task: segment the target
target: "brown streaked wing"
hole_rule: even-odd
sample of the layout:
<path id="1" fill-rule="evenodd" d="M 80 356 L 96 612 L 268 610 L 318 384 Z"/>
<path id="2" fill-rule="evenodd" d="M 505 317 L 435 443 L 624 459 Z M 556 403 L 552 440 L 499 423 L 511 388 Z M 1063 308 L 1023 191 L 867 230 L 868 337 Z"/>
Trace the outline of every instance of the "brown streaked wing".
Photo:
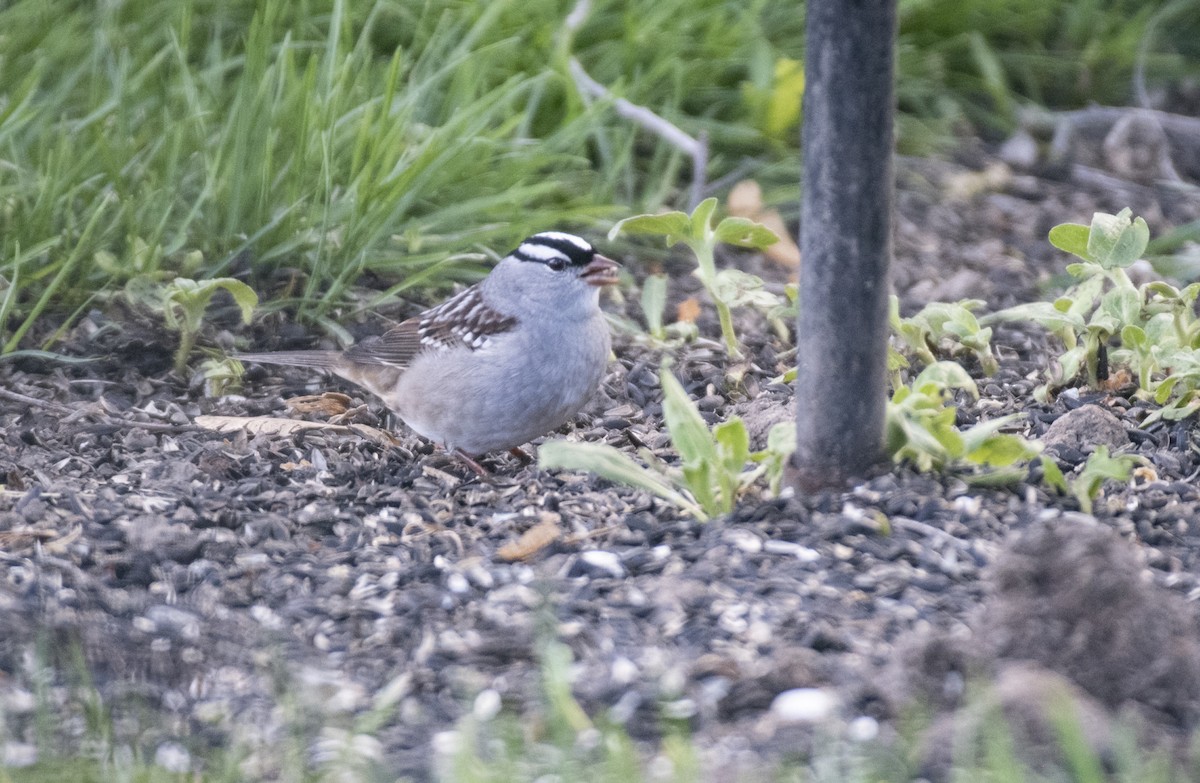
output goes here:
<path id="1" fill-rule="evenodd" d="M 409 319 L 379 336 L 367 338 L 345 350 L 344 356 L 347 360 L 365 364 L 385 365 L 406 368 L 421 350 L 422 346 L 419 330 L 420 321 L 419 317 Z"/>
<path id="2" fill-rule="evenodd" d="M 476 350 L 484 346 L 490 337 L 510 330 L 518 323 L 515 317 L 502 314 L 485 304 L 478 287 L 472 287 L 421 315 L 418 330 L 422 346 L 427 349 L 445 349 L 460 347 Z"/>
<path id="3" fill-rule="evenodd" d="M 517 325 L 517 318 L 499 313 L 485 304 L 478 287 L 472 287 L 415 317 L 407 320 L 380 336 L 366 339 L 348 349 L 344 355 L 348 360 L 365 364 L 384 365 L 406 368 L 419 353 L 462 347 L 474 351 L 484 346 L 490 337 L 510 330 Z"/>

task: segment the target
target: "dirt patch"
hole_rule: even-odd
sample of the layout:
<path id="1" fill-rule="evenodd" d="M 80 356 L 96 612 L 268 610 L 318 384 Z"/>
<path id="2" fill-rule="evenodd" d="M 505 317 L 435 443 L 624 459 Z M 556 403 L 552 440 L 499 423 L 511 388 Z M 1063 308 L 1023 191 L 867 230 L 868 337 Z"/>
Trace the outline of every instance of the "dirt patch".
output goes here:
<path id="1" fill-rule="evenodd" d="M 84 671 L 118 720 L 117 735 L 150 751 L 172 744 L 263 747 L 286 738 L 298 722 L 315 738 L 323 726 L 348 726 L 386 691 L 393 715 L 379 735 L 387 768 L 420 779 L 431 776 L 431 738 L 470 711 L 477 694 L 489 690 L 516 713 L 534 714 L 541 703 L 538 656 L 547 637 L 569 644 L 578 666 L 574 693 L 589 714 L 606 712 L 638 738 L 657 737 L 664 711 L 689 721 L 715 780 L 763 769 L 809 744 L 811 729 L 796 706 L 819 705 L 864 737 L 886 733 L 904 698 L 915 695 L 951 710 L 962 704 L 955 685 L 1010 658 L 1031 658 L 1112 713 L 1134 703 L 1148 722 L 1185 734 L 1200 704 L 1190 600 L 1198 592 L 1200 496 L 1193 421 L 1138 427 L 1147 405 L 1121 396 L 1072 392 L 1045 406 L 1030 397 L 1049 355 L 1043 335 L 1010 327 L 997 330 L 1001 372 L 980 384 L 984 399 L 961 410 L 963 421 L 1021 410 L 1035 438 L 1067 411 L 1095 402 L 1156 469 L 1154 480 L 1109 488 L 1096 513 L 1107 538 L 1090 538 L 1095 521 L 1036 483 L 995 490 L 897 469 L 847 490 L 799 498 L 747 498 L 730 517 L 698 525 L 648 495 L 574 473 L 547 473 L 498 457 L 489 482 L 409 434 L 394 448 L 345 434 L 309 431 L 283 437 L 218 434 L 191 425 L 198 414 L 286 415 L 283 397 L 338 387 L 363 404 L 362 423 L 388 426 L 383 410 L 356 390 L 306 372 L 252 373 L 244 397 L 210 398 L 168 376 L 171 349 L 159 331 L 126 315 L 94 313 L 73 332 L 70 347 L 101 362 L 64 366 L 29 358 L 0 362 L 0 470 L 8 477 L 0 501 L 0 623 L 0 689 L 9 743 L 31 743 L 36 732 L 35 683 L 49 665 L 51 706 L 77 716 Z M 1112 189 L 1012 172 L 978 185 L 988 159 L 969 165 L 911 160 L 900 163 L 895 284 L 906 306 L 972 295 L 996 307 L 1033 299 L 1065 263 L 1044 239 L 1051 225 L 1127 206 Z M 795 402 L 788 387 L 771 381 L 787 367 L 787 347 L 753 317 L 741 324 L 751 356 L 740 387 L 728 384 L 723 351 L 708 339 L 680 349 L 674 367 L 710 422 L 751 409 L 759 431 Z M 603 392 L 574 426 L 575 436 L 628 448 L 639 442 L 669 458 L 657 380 L 660 353 L 621 333 Z M 1200 206 L 1165 188 L 1137 185 L 1135 209 L 1158 230 L 1200 217 Z M 523 563 L 499 552 L 536 526 L 556 531 L 554 543 Z M 1058 572 L 1055 555 L 1076 549 L 1102 563 L 1082 585 Z M 1088 443 L 1056 451 L 1066 469 L 1086 458 Z M 1003 562 L 994 566 L 1010 537 L 1028 530 Z M 77 719 L 62 728 L 67 741 L 84 735 Z M 1078 646 L 1108 655 L 1080 658 Z"/>

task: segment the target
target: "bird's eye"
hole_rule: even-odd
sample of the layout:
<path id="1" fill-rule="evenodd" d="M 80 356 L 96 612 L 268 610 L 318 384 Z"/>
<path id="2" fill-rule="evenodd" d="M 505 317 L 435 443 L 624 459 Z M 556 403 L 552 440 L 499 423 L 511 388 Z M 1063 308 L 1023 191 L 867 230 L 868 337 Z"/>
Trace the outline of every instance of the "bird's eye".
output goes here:
<path id="1" fill-rule="evenodd" d="M 561 258 L 552 258 L 545 263 L 552 271 L 562 271 L 566 266 L 566 260 Z"/>

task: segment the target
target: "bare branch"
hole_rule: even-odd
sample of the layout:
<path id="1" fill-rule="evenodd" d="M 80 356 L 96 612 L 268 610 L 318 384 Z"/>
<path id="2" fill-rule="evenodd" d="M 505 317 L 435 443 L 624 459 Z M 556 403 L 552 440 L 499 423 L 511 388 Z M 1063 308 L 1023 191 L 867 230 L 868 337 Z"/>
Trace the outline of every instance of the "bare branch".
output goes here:
<path id="1" fill-rule="evenodd" d="M 689 212 L 700 202 L 705 187 L 708 158 L 708 146 L 706 134 L 702 132 L 697 139 L 647 108 L 633 103 L 627 99 L 614 96 L 608 89 L 590 76 L 576 58 L 571 57 L 568 66 L 577 89 L 585 99 L 600 99 L 610 101 L 615 112 L 620 116 L 649 131 L 692 158 L 693 165 Z M 574 34 L 584 22 L 590 10 L 590 0 L 579 0 L 564 21 L 564 29 L 568 35 Z"/>

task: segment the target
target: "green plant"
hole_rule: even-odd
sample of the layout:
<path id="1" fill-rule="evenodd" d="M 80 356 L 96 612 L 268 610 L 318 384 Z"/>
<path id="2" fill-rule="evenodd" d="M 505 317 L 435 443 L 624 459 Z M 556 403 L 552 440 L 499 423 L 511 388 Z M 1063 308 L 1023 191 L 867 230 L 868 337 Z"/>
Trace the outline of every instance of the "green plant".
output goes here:
<path id="1" fill-rule="evenodd" d="M 893 460 L 910 462 L 920 471 L 938 470 L 963 462 L 999 469 L 1033 458 L 1040 450 L 1040 445 L 1015 435 L 1002 433 L 1002 429 L 1021 418 L 1021 414 L 1013 414 L 978 423 L 964 430 L 956 427 L 957 409 L 946 402 L 954 389 L 961 389 L 976 399 L 979 395 L 974 382 L 961 366 L 953 362 L 939 361 L 928 366 L 908 385 L 897 386 L 887 407 L 885 447 Z M 986 476 L 988 480 L 1004 481 L 1010 478 L 1009 473 L 995 472 Z"/>
<path id="2" fill-rule="evenodd" d="M 646 464 L 642 466 L 614 447 L 604 444 L 551 441 L 539 447 L 539 465 L 544 468 L 559 468 L 590 471 L 612 481 L 648 491 L 701 521 L 730 512 L 737 498 L 765 474 L 773 493 L 778 491 L 787 459 L 795 448 L 794 429 L 790 424 L 779 424 L 769 433 L 767 448 L 751 453 L 748 434 L 742 419 L 734 417 L 710 429 L 678 380 L 665 366 L 659 375 L 663 393 L 663 413 L 672 443 L 681 460 L 677 466 L 667 464 L 647 449 L 640 449 L 639 454 Z"/>
<path id="3" fill-rule="evenodd" d="M 1050 242 L 1082 260 L 1066 268 L 1077 281 L 1053 303 L 1041 302 L 1018 305 L 982 318 L 982 324 L 1002 320 L 1031 320 L 1039 323 L 1060 339 L 1065 349 L 1035 396 L 1044 400 L 1053 388 L 1067 384 L 1083 373 L 1089 386 L 1097 386 L 1109 373 L 1109 366 L 1127 368 L 1138 387 L 1138 397 L 1155 400 L 1161 407 L 1142 422 L 1146 425 L 1160 418 L 1179 420 L 1200 409 L 1200 364 L 1195 357 L 1200 344 L 1200 323 L 1193 308 L 1200 290 L 1200 282 L 1179 289 L 1161 280 L 1136 286 L 1125 270 L 1142 257 L 1149 241 L 1149 230 L 1144 220 L 1132 217 L 1128 208 L 1115 215 L 1096 213 L 1090 226 L 1063 223 L 1050 231 Z"/>
<path id="4" fill-rule="evenodd" d="M 908 318 L 901 318 L 898 297 L 892 294 L 889 298 L 889 320 L 892 331 L 925 366 L 937 362 L 936 353 L 952 356 L 962 353 L 969 353 L 975 357 L 984 373 L 990 376 L 998 370 L 998 364 L 991 350 L 991 328 L 981 326 L 973 312 L 986 304 L 981 300 L 965 300 L 955 303 L 934 302 L 927 305 L 919 312 Z M 889 358 L 889 367 L 895 370 L 909 366 L 907 360 L 900 354 Z"/>
<path id="5" fill-rule="evenodd" d="M 667 295 L 668 277 L 662 274 L 653 274 L 646 277 L 643 283 L 639 303 L 647 325 L 645 333 L 633 320 L 610 315 L 610 318 L 636 337 L 647 338 L 654 344 L 661 347 L 671 347 L 694 340 L 698 332 L 694 321 L 681 319 L 666 323 Z"/>
<path id="6" fill-rule="evenodd" d="M 1041 458 L 1044 480 L 1046 484 L 1064 494 L 1070 494 L 1076 499 L 1084 513 L 1092 513 L 1095 500 L 1099 494 L 1105 481 L 1128 481 L 1134 467 L 1144 462 L 1144 458 L 1137 455 L 1110 455 L 1106 446 L 1101 445 L 1096 447 L 1079 470 L 1078 474 L 1068 479 L 1051 457 L 1044 454 Z"/>
<path id="7" fill-rule="evenodd" d="M 762 290 L 762 281 L 738 269 L 724 269 L 718 272 L 715 265 L 714 251 L 717 244 L 730 244 L 741 247 L 760 249 L 778 241 L 778 237 L 767 228 L 746 218 L 726 217 L 713 227 L 712 220 L 717 204 L 716 198 L 709 198 L 699 204 L 690 216 L 678 211 L 652 215 L 639 215 L 619 221 L 608 234 L 610 241 L 623 234 L 664 236 L 668 247 L 682 242 L 692 250 L 697 260 L 696 274 L 713 300 L 718 316 L 726 348 L 731 357 L 741 357 L 738 340 L 732 322 L 731 307 L 747 304 L 774 306 L 779 304 L 778 298 Z"/>
<path id="8" fill-rule="evenodd" d="M 234 278 L 221 278 L 199 281 L 177 277 L 170 283 L 160 284 L 145 276 L 135 278 L 126 285 L 126 293 L 130 300 L 161 314 L 168 328 L 179 333 L 179 345 L 174 356 L 174 371 L 181 375 L 186 371 L 187 363 L 203 324 L 204 315 L 214 295 L 222 289 L 231 294 L 240 311 L 243 321 L 249 323 L 259 298 L 249 286 Z"/>

